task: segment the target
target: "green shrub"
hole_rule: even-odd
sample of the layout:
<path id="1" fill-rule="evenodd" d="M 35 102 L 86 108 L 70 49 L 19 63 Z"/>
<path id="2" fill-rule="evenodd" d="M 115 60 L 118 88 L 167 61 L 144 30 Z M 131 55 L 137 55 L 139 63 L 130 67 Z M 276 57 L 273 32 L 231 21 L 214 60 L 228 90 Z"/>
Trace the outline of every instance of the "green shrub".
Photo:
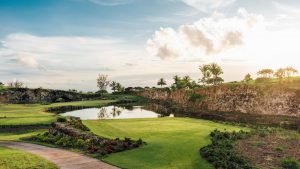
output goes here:
<path id="1" fill-rule="evenodd" d="M 262 78 L 258 78 L 254 81 L 257 83 L 268 83 L 272 82 L 272 79 L 271 78 L 267 78 L 261 77 Z"/>
<path id="2" fill-rule="evenodd" d="M 282 168 L 285 169 L 300 169 L 300 165 L 298 161 L 295 160 L 290 158 L 285 158 L 287 159 L 282 160 L 281 165 Z"/>
<path id="3" fill-rule="evenodd" d="M 189 97 L 189 101 L 193 102 L 200 101 L 204 100 L 205 98 L 205 96 L 198 94 L 194 92 L 193 92 L 191 93 L 190 93 Z"/>
<path id="4" fill-rule="evenodd" d="M 61 98 L 59 98 L 54 101 L 56 102 L 65 102 L 65 99 Z"/>
<path id="5" fill-rule="evenodd" d="M 67 118 L 62 116 L 58 116 L 60 117 L 57 117 L 57 122 L 66 122 L 67 120 Z"/>
<path id="6" fill-rule="evenodd" d="M 39 104 L 44 105 L 51 105 L 51 103 L 49 102 L 42 102 Z"/>
<path id="7" fill-rule="evenodd" d="M 242 131 L 229 133 L 230 132 L 221 132 L 217 130 L 215 130 L 210 134 L 211 138 L 212 144 L 209 145 L 200 149 L 200 153 L 202 157 L 212 164 L 215 168 L 230 169 L 252 169 L 252 167 L 241 157 L 236 154 L 233 150 L 233 144 L 235 140 L 241 139 L 245 137 L 248 137 L 250 135 L 247 133 Z"/>

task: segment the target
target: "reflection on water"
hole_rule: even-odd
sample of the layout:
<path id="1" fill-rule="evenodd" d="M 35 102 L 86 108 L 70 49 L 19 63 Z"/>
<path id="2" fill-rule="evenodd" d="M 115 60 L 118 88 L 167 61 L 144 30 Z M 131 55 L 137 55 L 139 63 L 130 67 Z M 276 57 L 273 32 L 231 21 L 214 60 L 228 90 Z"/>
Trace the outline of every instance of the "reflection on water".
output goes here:
<path id="1" fill-rule="evenodd" d="M 72 111 L 61 114 L 64 116 L 72 116 L 79 117 L 83 120 L 104 119 L 120 119 L 139 118 L 151 118 L 166 117 L 165 115 L 159 114 L 153 111 L 147 110 L 145 109 L 141 106 L 125 107 L 113 106 L 106 106 L 108 107 L 96 108 L 91 108 L 79 110 Z M 172 114 L 167 117 L 174 117 Z"/>

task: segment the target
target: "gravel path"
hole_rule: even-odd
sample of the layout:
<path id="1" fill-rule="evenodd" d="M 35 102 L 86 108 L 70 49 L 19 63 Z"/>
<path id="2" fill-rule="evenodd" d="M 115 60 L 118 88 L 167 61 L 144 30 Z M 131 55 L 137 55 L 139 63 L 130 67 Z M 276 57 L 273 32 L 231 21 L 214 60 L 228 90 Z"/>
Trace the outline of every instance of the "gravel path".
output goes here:
<path id="1" fill-rule="evenodd" d="M 50 161 L 55 164 L 62 169 L 118 169 L 117 167 L 113 166 L 112 166 L 101 161 L 81 154 L 69 151 L 56 148 L 52 148 L 44 146 L 34 144 L 19 142 L 0 142 L 0 145 L 5 146 L 11 148 L 18 149 L 37 155 L 46 159 Z"/>

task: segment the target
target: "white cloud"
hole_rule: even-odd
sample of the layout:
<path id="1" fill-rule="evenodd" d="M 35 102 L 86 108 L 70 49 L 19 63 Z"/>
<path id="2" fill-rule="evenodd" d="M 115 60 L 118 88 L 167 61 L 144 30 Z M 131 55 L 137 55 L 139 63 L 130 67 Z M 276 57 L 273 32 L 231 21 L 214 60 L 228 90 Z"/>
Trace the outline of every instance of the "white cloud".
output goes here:
<path id="1" fill-rule="evenodd" d="M 275 7 L 277 9 L 286 13 L 293 14 L 295 14 L 299 16 L 300 15 L 300 11 L 299 8 L 298 8 L 294 6 L 289 5 L 277 2 L 273 2 L 273 4 Z"/>
<path id="2" fill-rule="evenodd" d="M 225 7 L 234 3 L 237 0 L 180 0 L 183 2 L 188 5 L 197 9 L 203 12 L 207 12 L 213 10 L 214 10 Z"/>
<path id="3" fill-rule="evenodd" d="M 133 67 L 125 66 L 125 63 L 134 63 L 139 64 L 139 60 L 142 55 L 142 51 L 131 47 L 126 47 L 125 43 L 122 39 L 94 37 L 96 38 L 89 37 L 57 36 L 39 36 L 21 33 L 7 35 L 0 43 L 0 68 L 5 68 L 5 72 L 1 76 L 2 80 L 7 81 L 15 76 L 19 76 L 31 85 L 48 87 L 52 88 L 58 86 L 61 88 L 70 87 L 68 80 L 73 80 L 75 84 L 82 84 L 81 80 L 86 80 L 90 82 L 91 86 L 94 86 L 94 80 L 97 74 L 102 72 L 103 73 L 114 75 L 121 75 L 125 73 L 124 71 L 125 67 L 128 72 L 139 72 Z M 58 84 L 55 86 L 52 84 L 54 83 Z"/>
<path id="4" fill-rule="evenodd" d="M 111 55 L 115 53 L 110 53 L 106 51 L 110 51 L 123 52 L 122 50 L 111 50 L 111 45 L 115 45 L 120 43 L 123 41 L 116 39 L 93 38 L 85 37 L 46 37 L 36 36 L 28 34 L 10 34 L 1 42 L 2 46 L 0 49 L 0 58 L 6 59 L 15 60 L 22 64 L 31 68 L 40 68 L 43 62 L 49 66 L 65 61 L 73 61 L 79 58 L 83 58 L 96 60 L 98 55 L 102 53 Z"/>
<path id="5" fill-rule="evenodd" d="M 183 57 L 181 58 L 196 57 L 200 55 L 211 55 L 218 54 L 232 48 L 243 45 L 246 38 L 249 32 L 255 29 L 259 25 L 263 23 L 264 18 L 260 15 L 248 13 L 245 9 L 239 9 L 236 17 L 227 18 L 222 14 L 216 13 L 210 17 L 201 19 L 193 24 L 180 26 L 177 31 L 171 28 L 161 28 L 160 30 L 156 31 L 152 38 L 148 40 L 147 44 L 147 48 L 150 53 L 159 57 L 163 59 Z"/>

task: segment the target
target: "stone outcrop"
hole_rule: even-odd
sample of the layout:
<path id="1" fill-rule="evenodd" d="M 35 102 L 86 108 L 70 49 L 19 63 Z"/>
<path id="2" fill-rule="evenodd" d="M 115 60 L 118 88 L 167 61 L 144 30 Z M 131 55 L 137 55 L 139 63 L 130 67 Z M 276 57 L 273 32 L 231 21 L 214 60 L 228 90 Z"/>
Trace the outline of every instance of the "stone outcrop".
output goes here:
<path id="1" fill-rule="evenodd" d="M 64 91 L 60 90 L 40 89 L 17 88 L 13 88 L 8 90 L 0 92 L 0 102 L 7 103 L 50 103 L 58 101 L 56 100 L 67 101 L 76 101 L 93 98 L 99 97 L 99 95 L 93 94 L 82 94 L 74 92 Z"/>
<path id="2" fill-rule="evenodd" d="M 172 91 L 168 90 L 154 89 L 149 89 L 142 92 L 139 94 L 147 98 L 158 101 L 170 101 L 175 103 L 179 105 L 184 108 L 188 108 L 197 111 L 231 112 L 236 112 L 248 114 L 278 115 L 292 116 L 296 116 L 300 117 L 300 99 L 299 90 L 285 88 L 281 86 L 277 85 L 266 86 L 244 85 L 238 85 L 234 86 L 226 85 L 219 86 L 215 86 L 198 89 L 193 91 L 183 90 Z M 192 97 L 196 97 L 193 101 Z"/>

